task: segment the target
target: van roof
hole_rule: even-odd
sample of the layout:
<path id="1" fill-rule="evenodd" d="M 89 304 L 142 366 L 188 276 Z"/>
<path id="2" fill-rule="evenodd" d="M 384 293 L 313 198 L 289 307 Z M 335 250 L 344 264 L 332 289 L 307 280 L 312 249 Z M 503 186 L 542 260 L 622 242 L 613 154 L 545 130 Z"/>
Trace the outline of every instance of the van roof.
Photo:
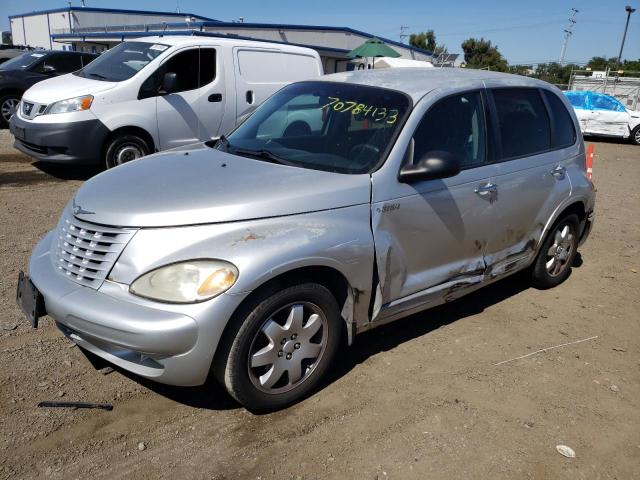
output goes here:
<path id="1" fill-rule="evenodd" d="M 174 46 L 205 45 L 221 45 L 246 46 L 266 48 L 276 48 L 279 50 L 283 50 L 316 55 L 316 51 L 309 48 L 281 43 L 275 43 L 259 40 L 251 40 L 231 38 L 214 37 L 195 35 L 168 35 L 164 36 L 150 36 L 132 39 L 128 40 L 139 42 L 156 43 Z"/>
<path id="2" fill-rule="evenodd" d="M 426 67 L 424 68 L 387 68 L 336 73 L 321 77 L 317 80 L 350 83 L 388 88 L 406 93 L 416 102 L 430 91 L 437 88 L 480 87 L 484 86 L 484 81 L 496 81 L 503 86 L 551 86 L 547 83 L 536 79 L 523 76 L 490 71 L 461 68 L 440 68 Z"/>

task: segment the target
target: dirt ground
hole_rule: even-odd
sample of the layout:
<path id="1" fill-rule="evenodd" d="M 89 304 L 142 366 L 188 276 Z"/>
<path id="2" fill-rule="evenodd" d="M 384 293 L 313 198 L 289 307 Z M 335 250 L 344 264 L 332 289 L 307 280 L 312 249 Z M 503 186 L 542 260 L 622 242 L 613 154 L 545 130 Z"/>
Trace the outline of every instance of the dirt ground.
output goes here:
<path id="1" fill-rule="evenodd" d="M 63 206 L 89 173 L 43 172 L 11 147 L 12 137 L 3 129 L 0 138 L 0 478 L 118 478 L 287 479 L 291 478 L 418 479 L 488 478 L 575 479 L 640 479 L 640 198 L 640 147 L 614 142 L 596 142 L 594 177 L 598 190 L 596 225 L 589 240 L 582 248 L 582 261 L 565 283 L 549 292 L 531 289 L 522 275 L 502 281 L 460 300 L 361 335 L 352 349 L 345 349 L 325 385 L 310 398 L 282 412 L 257 416 L 236 405 L 217 385 L 185 389 L 155 385 L 118 371 L 105 375 L 97 371 L 85 355 L 57 331 L 51 319 L 44 317 L 38 330 L 31 329 L 14 302 L 17 271 L 26 268 L 30 252 L 40 237 L 54 227 Z M 113 403 L 113 411 L 36 408 L 39 401 L 56 399 Z M 498 365 L 508 359 L 584 339 L 590 339 Z M 575 449 L 576 458 L 564 458 L 555 449 L 560 443 Z"/>

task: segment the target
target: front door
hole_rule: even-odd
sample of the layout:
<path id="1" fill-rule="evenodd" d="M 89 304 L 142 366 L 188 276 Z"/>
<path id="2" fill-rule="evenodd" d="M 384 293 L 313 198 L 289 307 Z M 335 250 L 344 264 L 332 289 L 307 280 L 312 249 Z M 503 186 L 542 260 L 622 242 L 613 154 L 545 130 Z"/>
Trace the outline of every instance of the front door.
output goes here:
<path id="1" fill-rule="evenodd" d="M 496 174 L 491 180 L 496 189 L 493 216 L 493 225 L 486 250 L 487 274 L 491 279 L 506 274 L 529 264 L 532 260 L 548 220 L 563 201 L 570 195 L 571 187 L 566 171 L 571 159 L 579 154 L 573 122 L 564 105 L 553 93 L 533 88 L 499 88 L 490 90 L 490 97 L 494 98 L 497 124 L 496 132 L 498 161 Z"/>
<path id="2" fill-rule="evenodd" d="M 160 83 L 165 73 L 172 72 L 177 73 L 177 89 L 173 92 L 156 97 L 156 107 L 160 148 L 164 150 L 208 139 L 217 134 L 224 110 L 223 77 L 217 73 L 215 49 L 192 47 L 178 52 L 164 62 L 160 68 L 156 77 Z"/>
<path id="3" fill-rule="evenodd" d="M 592 93 L 590 99 L 590 109 L 588 115 L 587 126 L 586 131 L 591 134 L 617 136 L 627 136 L 629 132 L 629 115 L 624 106 L 615 99 L 609 96 L 596 93 Z"/>
<path id="4" fill-rule="evenodd" d="M 455 298 L 468 288 L 480 283 L 485 269 L 484 254 L 491 229 L 494 194 L 490 180 L 495 167 L 487 163 L 486 123 L 483 96 L 479 90 L 449 96 L 435 103 L 426 113 L 416 129 L 404 163 L 416 162 L 433 152 L 448 152 L 460 159 L 462 172 L 451 178 L 420 181 L 411 184 L 396 182 L 391 189 L 377 186 L 377 175 L 373 175 L 372 223 L 379 283 L 374 314 L 379 310 L 378 321 L 443 299 L 447 300 Z"/>

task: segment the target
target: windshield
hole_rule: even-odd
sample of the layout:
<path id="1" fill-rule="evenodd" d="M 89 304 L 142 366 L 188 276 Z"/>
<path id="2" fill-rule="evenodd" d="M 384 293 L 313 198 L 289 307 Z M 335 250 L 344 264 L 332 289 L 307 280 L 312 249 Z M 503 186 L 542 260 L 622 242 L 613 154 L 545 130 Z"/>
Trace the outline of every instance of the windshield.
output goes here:
<path id="1" fill-rule="evenodd" d="M 31 52 L 29 53 L 24 53 L 5 62 L 0 65 L 0 70 L 23 70 L 27 68 L 37 62 L 47 54 L 44 53 Z"/>
<path id="2" fill-rule="evenodd" d="M 124 42 L 102 54 L 85 67 L 74 74 L 83 77 L 106 81 L 118 82 L 126 80 L 132 77 L 141 70 L 154 59 L 168 48 L 168 45 L 158 44 L 153 44 L 145 42 Z"/>
<path id="3" fill-rule="evenodd" d="M 236 154 L 299 167 L 351 174 L 359 174 L 371 172 L 385 159 L 410 109 L 410 98 L 401 93 L 387 89 L 342 83 L 318 82 L 302 82 L 287 86 L 274 95 L 259 108 L 224 141 L 219 142 L 217 148 Z"/>

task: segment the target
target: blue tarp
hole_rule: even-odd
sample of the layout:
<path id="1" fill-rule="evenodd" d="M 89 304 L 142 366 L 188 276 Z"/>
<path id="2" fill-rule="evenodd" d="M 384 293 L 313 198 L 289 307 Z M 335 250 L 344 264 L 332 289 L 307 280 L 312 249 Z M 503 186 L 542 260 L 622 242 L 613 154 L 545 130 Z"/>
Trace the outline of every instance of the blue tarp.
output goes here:
<path id="1" fill-rule="evenodd" d="M 564 93 L 567 97 L 572 105 L 576 109 L 601 110 L 618 111 L 622 112 L 626 111 L 625 107 L 616 99 L 608 95 L 590 91 L 565 91 Z"/>

